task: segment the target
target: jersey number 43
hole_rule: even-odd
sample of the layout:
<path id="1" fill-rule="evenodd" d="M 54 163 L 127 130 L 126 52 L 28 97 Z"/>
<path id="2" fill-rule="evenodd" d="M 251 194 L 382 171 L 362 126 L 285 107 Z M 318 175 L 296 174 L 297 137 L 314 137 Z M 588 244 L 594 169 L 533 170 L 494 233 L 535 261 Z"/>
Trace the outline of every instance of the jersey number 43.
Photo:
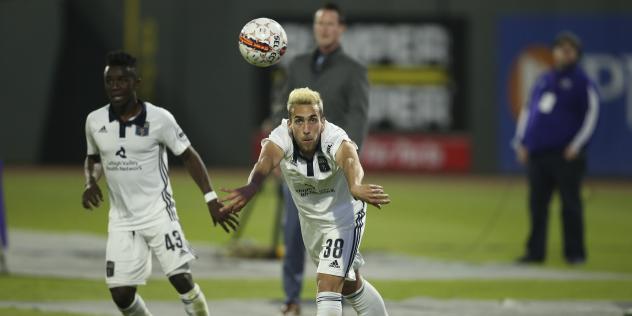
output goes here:
<path id="1" fill-rule="evenodd" d="M 182 238 L 180 237 L 180 233 L 176 230 L 175 230 L 170 234 L 172 235 L 174 240 L 175 240 L 175 245 L 171 238 L 169 234 L 165 234 L 165 245 L 167 250 L 175 251 L 175 248 L 182 248 L 183 246 Z"/>

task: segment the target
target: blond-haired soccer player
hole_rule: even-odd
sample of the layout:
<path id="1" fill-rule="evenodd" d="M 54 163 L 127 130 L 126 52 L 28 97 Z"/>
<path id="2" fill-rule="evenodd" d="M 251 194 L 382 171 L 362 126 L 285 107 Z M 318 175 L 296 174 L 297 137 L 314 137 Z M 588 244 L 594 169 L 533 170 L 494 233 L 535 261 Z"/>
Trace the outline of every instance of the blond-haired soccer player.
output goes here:
<path id="1" fill-rule="evenodd" d="M 303 239 L 310 257 L 317 266 L 317 315 L 342 315 L 342 295 L 348 300 L 359 315 L 387 315 L 383 299 L 374 287 L 358 274 L 364 262 L 358 250 L 365 227 L 367 203 L 378 207 L 391 201 L 380 185 L 362 183 L 364 173 L 357 154 L 357 147 L 342 129 L 326 120 L 323 114 L 323 104 L 319 93 L 306 88 L 299 88 L 290 93 L 287 105 L 289 120 L 285 119 L 262 143 L 262 152 L 251 173 L 247 185 L 233 190 L 223 190 L 229 194 L 219 201 L 230 203 L 221 208 L 222 212 L 239 212 L 260 188 L 264 180 L 276 166 L 280 166 L 283 176 L 289 187 L 298 208 Z"/>

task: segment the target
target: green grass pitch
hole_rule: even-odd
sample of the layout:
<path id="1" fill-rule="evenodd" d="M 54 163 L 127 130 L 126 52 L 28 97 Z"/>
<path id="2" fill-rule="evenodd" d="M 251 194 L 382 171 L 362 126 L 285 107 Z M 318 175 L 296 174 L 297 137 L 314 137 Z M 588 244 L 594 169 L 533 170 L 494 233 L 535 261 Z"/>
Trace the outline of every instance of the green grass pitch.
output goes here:
<path id="1" fill-rule="evenodd" d="M 526 190 L 521 177 L 493 177 L 420 175 L 414 176 L 369 174 L 366 181 L 382 184 L 394 201 L 381 210 L 369 208 L 367 226 L 362 246 L 363 251 L 384 251 L 451 260 L 475 262 L 508 262 L 521 254 L 527 229 Z M 49 169 L 7 168 L 4 175 L 5 201 L 9 227 L 60 232 L 85 232 L 105 235 L 107 227 L 107 204 L 92 212 L 81 209 L 80 200 L 83 185 L 82 170 L 79 166 L 74 169 Z M 587 299 L 632 300 L 632 281 L 477 280 L 387 281 L 375 280 L 387 299 L 402 299 L 418 296 L 447 298 L 497 299 L 507 297 L 533 299 Z M 632 218 L 632 183 L 623 181 L 608 181 L 589 180 L 584 190 L 589 261 L 581 270 L 632 273 L 632 240 L 630 233 Z M 23 276 L 0 277 L 0 300 L 109 299 L 102 281 L 76 280 Z M 189 240 L 220 245 L 227 244 L 230 236 L 212 225 L 201 195 L 193 182 L 183 170 L 177 169 L 170 172 L 179 215 Z M 262 245 L 270 242 L 276 203 L 274 181 L 269 181 L 253 207 L 253 212 L 244 232 L 244 237 Z M 233 298 L 280 298 L 280 280 L 252 280 L 256 292 L 244 292 L 243 281 L 200 280 L 209 289 L 221 281 L 223 292 L 207 292 L 208 299 L 226 298 L 227 292 Z M 559 206 L 556 200 L 551 207 L 547 266 L 568 270 L 561 257 Z M 247 177 L 247 170 L 210 170 L 213 187 L 235 187 L 244 183 Z M 143 289 L 144 296 L 155 299 L 173 299 L 173 294 L 166 281 L 156 279 Z M 305 297 L 310 298 L 313 291 L 313 282 L 306 282 Z M 48 295 L 43 289 L 65 288 Z M 33 311 L 32 315 L 52 315 Z M 101 188 L 106 191 L 105 182 L 101 181 Z M 10 309 L 0 309 L 1 314 Z"/>

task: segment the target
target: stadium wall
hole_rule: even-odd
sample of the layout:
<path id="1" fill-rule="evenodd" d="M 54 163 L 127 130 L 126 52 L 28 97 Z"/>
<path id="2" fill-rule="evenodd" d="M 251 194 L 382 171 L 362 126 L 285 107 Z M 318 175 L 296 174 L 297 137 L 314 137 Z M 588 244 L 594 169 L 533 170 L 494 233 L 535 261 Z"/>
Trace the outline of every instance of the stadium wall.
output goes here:
<path id="1" fill-rule="evenodd" d="M 105 103 L 101 80 L 103 54 L 109 49 L 124 48 L 134 51 L 143 58 L 142 72 L 145 79 L 143 90 L 150 100 L 172 111 L 208 164 L 218 166 L 241 166 L 251 162 L 251 136 L 258 130 L 257 110 L 260 70 L 245 64 L 237 51 L 236 36 L 242 24 L 256 16 L 310 17 L 319 2 L 275 1 L 152 1 L 0 0 L 0 29 L 2 56 L 0 63 L 5 73 L 0 80 L 2 100 L 0 107 L 0 158 L 8 164 L 56 163 L 80 165 L 85 149 L 83 134 L 83 120 L 88 112 Z M 475 172 L 492 172 L 498 170 L 498 146 L 505 145 L 499 143 L 498 133 L 497 78 L 497 33 L 498 19 L 507 14 L 583 14 L 632 12 L 632 2 L 623 0 L 618 1 L 580 0 L 484 1 L 455 0 L 431 1 L 405 0 L 388 2 L 369 0 L 365 1 L 339 1 L 350 16 L 409 18 L 417 16 L 455 16 L 466 20 L 465 84 L 468 88 L 466 126 L 472 140 L 472 167 Z"/>

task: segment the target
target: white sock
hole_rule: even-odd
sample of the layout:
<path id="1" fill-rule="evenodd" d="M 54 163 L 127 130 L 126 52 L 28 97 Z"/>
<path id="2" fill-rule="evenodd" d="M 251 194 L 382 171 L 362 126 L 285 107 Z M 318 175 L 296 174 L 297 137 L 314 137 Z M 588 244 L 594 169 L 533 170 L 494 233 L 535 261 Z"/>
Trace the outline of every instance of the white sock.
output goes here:
<path id="1" fill-rule="evenodd" d="M 345 296 L 345 298 L 352 306 L 359 316 L 388 316 L 388 314 L 383 299 L 377 290 L 367 281 L 363 277 L 361 287 L 355 293 Z"/>
<path id="2" fill-rule="evenodd" d="M 317 305 L 317 316 L 342 316 L 342 296 L 340 293 L 332 292 L 319 292 L 316 299 Z"/>
<path id="3" fill-rule="evenodd" d="M 124 309 L 119 309 L 122 313 L 125 316 L 152 316 L 152 315 L 147 308 L 144 301 L 140 295 L 136 294 L 134 300 L 130 306 Z"/>
<path id="4" fill-rule="evenodd" d="M 209 316 L 209 311 L 205 297 L 198 284 L 195 284 L 193 289 L 187 293 L 179 295 L 185 306 L 185 310 L 188 316 Z"/>

